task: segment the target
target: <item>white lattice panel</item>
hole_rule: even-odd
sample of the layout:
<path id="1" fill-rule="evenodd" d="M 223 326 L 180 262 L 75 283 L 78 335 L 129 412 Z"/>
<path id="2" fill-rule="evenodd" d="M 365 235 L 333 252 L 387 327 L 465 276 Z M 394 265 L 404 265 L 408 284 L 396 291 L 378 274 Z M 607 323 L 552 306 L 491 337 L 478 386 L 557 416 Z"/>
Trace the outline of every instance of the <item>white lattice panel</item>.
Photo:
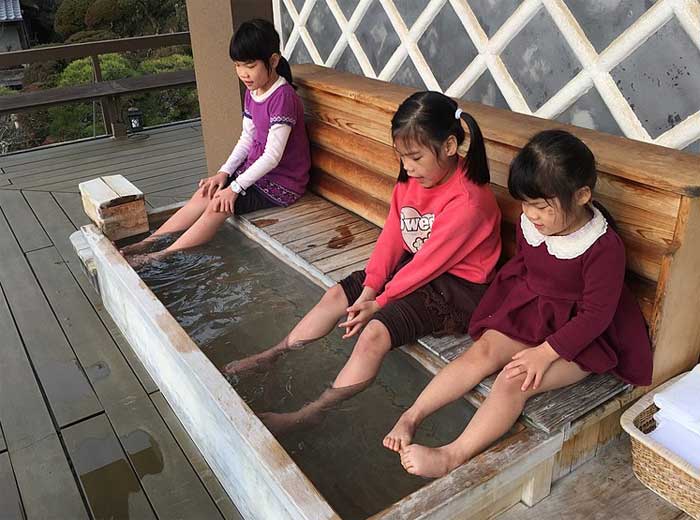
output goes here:
<path id="1" fill-rule="evenodd" d="M 366 76 L 391 81 L 395 79 L 403 67 L 413 65 L 428 89 L 443 91 L 450 96 L 461 97 L 488 71 L 511 110 L 550 119 L 556 118 L 593 89 L 599 94 L 622 133 L 628 137 L 681 149 L 700 139 L 700 106 L 693 107 L 693 113 L 676 116 L 672 127 L 653 137 L 617 84 L 611 72 L 667 24 L 675 19 L 700 53 L 700 0 L 658 0 L 599 53 L 564 0 L 524 0 L 489 38 L 468 0 L 427 0 L 420 14 L 407 25 L 401 13 L 407 9 L 399 0 L 273 0 L 276 26 L 285 37 L 283 52 L 286 57 L 301 51 L 315 63 L 335 67 L 348 48 Z M 578 62 L 575 68 L 578 72 L 538 107 L 533 110 L 523 91 L 523 82 L 516 81 L 504 58 L 504 50 L 542 10 L 546 11 Z M 448 3 L 476 50 L 473 57 L 451 84 L 441 86 L 434 69 L 421 51 L 421 39 Z M 377 71 L 356 33 L 366 15 L 377 16 L 378 5 L 383 9 L 395 34 L 387 35 L 399 44 L 385 63 Z M 327 27 L 309 26 L 315 9 L 329 10 L 337 25 L 335 42 L 328 42 Z M 313 33 L 325 35 L 314 40 Z M 325 48 L 325 52 L 318 52 L 321 45 Z M 700 69 L 695 73 L 700 80 Z"/>

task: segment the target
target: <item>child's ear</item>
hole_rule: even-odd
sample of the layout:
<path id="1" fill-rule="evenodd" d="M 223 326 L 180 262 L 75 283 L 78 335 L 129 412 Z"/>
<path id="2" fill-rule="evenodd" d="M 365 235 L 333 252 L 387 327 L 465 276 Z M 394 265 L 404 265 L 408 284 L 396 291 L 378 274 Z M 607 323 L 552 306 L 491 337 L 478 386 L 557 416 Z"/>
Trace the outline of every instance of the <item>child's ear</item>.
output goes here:
<path id="1" fill-rule="evenodd" d="M 579 188 L 576 192 L 575 196 L 576 204 L 580 206 L 583 206 L 591 202 L 592 198 L 592 192 L 590 187 L 584 186 L 586 187 Z"/>
<path id="2" fill-rule="evenodd" d="M 457 153 L 458 145 L 456 137 L 454 135 L 450 135 L 443 144 L 443 149 L 448 157 L 453 156 Z"/>
<path id="3" fill-rule="evenodd" d="M 270 65 L 273 70 L 276 69 L 278 64 L 279 64 L 280 58 L 280 54 L 276 53 L 273 53 L 269 60 Z"/>

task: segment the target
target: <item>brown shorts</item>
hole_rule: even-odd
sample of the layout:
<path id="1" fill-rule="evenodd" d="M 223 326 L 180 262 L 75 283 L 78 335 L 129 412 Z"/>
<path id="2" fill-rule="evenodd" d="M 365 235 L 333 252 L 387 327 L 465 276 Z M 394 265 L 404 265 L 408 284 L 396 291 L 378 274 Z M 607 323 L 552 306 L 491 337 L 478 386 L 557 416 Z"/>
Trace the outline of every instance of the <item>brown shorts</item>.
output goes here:
<path id="1" fill-rule="evenodd" d="M 409 294 L 397 300 L 391 301 L 379 310 L 373 317 L 385 325 L 390 335 L 392 348 L 411 343 L 424 336 L 431 334 L 437 336 L 466 333 L 472 313 L 489 285 L 473 283 L 450 274 L 445 273 Z M 365 270 L 354 272 L 339 282 L 350 304 L 354 303 L 362 291 L 365 278 Z M 406 254 L 392 275 L 411 262 L 412 255 Z"/>

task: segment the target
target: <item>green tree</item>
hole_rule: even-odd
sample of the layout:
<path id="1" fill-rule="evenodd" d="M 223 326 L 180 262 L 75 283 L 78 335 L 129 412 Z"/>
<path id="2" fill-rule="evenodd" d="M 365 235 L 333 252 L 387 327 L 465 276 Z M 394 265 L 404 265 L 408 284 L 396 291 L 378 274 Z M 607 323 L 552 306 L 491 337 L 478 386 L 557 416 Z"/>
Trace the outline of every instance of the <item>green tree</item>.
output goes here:
<path id="1" fill-rule="evenodd" d="M 94 80 L 91 58 L 83 58 L 72 62 L 61 72 L 57 84 L 59 86 L 69 86 L 93 82 Z M 99 61 L 103 79 L 108 80 L 116 79 L 133 76 L 137 74 L 134 69 L 126 58 L 118 54 L 106 54 L 100 56 Z"/>
<path id="2" fill-rule="evenodd" d="M 81 43 L 105 40 L 118 39 L 121 37 L 117 34 L 107 29 L 101 29 L 97 30 L 90 30 L 80 31 L 70 36 L 65 42 L 66 44 Z"/>
<path id="3" fill-rule="evenodd" d="M 200 114 L 196 89 L 192 87 L 171 89 L 150 93 L 133 98 L 131 102 L 141 108 L 144 114 L 144 123 L 150 126 L 196 117 Z M 167 56 L 148 59 L 143 61 L 139 67 L 139 72 L 145 74 L 156 74 L 171 71 L 193 69 L 193 60 L 191 56 L 180 54 L 175 54 Z"/>
<path id="4" fill-rule="evenodd" d="M 23 18 L 27 22 L 31 31 L 30 38 L 33 41 L 44 42 L 58 41 L 58 36 L 54 30 L 54 22 L 56 7 L 58 0 L 20 0 Z"/>
<path id="5" fill-rule="evenodd" d="M 0 115 L 0 154 L 4 154 L 13 151 L 35 146 L 42 142 L 36 140 L 30 128 L 26 127 L 19 115 L 23 115 L 28 114 L 25 112 L 21 114 L 4 114 Z M 17 91 L 4 87 L 0 86 L 0 97 L 16 95 Z"/>
<path id="6" fill-rule="evenodd" d="M 104 123 L 99 103 L 95 102 L 64 105 L 55 107 L 49 109 L 50 119 L 49 132 L 53 138 L 63 141 L 88 137 L 102 133 L 104 129 Z M 89 83 L 93 81 L 93 73 L 92 64 L 89 57 L 71 62 L 61 73 L 56 84 L 61 87 Z M 131 65 L 127 59 L 117 54 L 108 54 L 100 56 L 100 65 L 104 81 L 134 76 L 138 73 Z"/>
<path id="7" fill-rule="evenodd" d="M 123 36 L 133 36 L 147 34 L 158 34 L 166 32 L 187 30 L 186 11 L 185 0 L 95 0 L 86 12 L 84 21 L 87 29 L 108 29 L 116 32 Z"/>
<path id="8" fill-rule="evenodd" d="M 54 26 L 55 30 L 65 38 L 69 37 L 73 34 L 86 29 L 85 20 L 86 13 L 88 9 L 95 0 L 62 0 L 56 12 Z"/>

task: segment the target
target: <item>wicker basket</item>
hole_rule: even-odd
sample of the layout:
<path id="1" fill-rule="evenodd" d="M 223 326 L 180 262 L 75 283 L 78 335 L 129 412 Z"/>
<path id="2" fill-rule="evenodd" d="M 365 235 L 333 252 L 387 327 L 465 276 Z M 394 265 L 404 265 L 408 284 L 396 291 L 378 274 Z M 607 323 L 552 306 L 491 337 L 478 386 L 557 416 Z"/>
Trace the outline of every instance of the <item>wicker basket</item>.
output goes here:
<path id="1" fill-rule="evenodd" d="M 621 426 L 630 435 L 633 471 L 639 480 L 647 487 L 697 520 L 700 520 L 700 472 L 684 460 L 658 443 L 647 435 L 657 427 L 653 416 L 658 410 L 653 401 L 654 394 L 669 386 L 685 374 L 681 374 L 645 395 L 624 413 L 621 418 Z"/>

